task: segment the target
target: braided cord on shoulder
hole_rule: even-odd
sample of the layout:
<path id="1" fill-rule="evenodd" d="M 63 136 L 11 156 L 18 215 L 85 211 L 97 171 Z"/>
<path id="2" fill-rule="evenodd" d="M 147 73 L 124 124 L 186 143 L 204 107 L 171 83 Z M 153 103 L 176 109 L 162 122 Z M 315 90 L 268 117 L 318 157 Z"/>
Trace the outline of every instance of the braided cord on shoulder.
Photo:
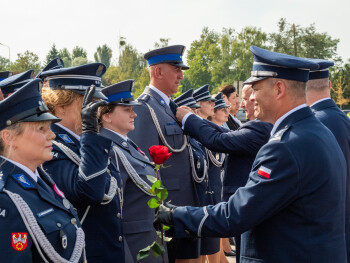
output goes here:
<path id="1" fill-rule="evenodd" d="M 180 149 L 176 149 L 170 146 L 168 142 L 166 140 L 159 124 L 159 122 L 155 113 L 152 107 L 150 107 L 145 101 L 145 104 L 148 108 L 150 112 L 153 122 L 154 123 L 160 138 L 164 145 L 169 148 L 170 151 L 173 152 L 178 153 L 176 152 L 181 152 L 186 148 L 187 144 L 186 135 L 183 135 L 183 140 L 184 142 Z"/>
<path id="2" fill-rule="evenodd" d="M 58 254 L 45 235 L 38 224 L 36 219 L 27 203 L 23 199 L 21 196 L 8 190 L 4 189 L 3 191 L 8 195 L 15 205 L 21 216 L 24 223 L 36 246 L 38 251 L 45 263 L 49 263 L 43 254 L 44 251 L 47 256 L 52 262 L 63 263 L 78 263 L 85 249 L 85 235 L 82 229 L 75 226 L 77 228 L 77 232 L 76 240 L 73 251 L 71 257 L 69 261 L 65 259 Z"/>

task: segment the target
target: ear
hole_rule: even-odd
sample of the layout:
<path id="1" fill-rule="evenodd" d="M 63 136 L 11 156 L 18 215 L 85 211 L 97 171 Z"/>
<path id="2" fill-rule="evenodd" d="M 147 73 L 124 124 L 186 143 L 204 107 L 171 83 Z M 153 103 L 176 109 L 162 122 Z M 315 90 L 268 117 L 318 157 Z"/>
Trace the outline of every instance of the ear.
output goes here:
<path id="1" fill-rule="evenodd" d="M 156 67 L 155 65 L 155 77 L 158 79 L 162 79 L 163 77 L 163 71 L 161 65 L 157 65 Z"/>
<path id="2" fill-rule="evenodd" d="M 285 96 L 287 91 L 286 89 L 286 85 L 284 81 L 282 80 L 278 80 L 277 82 L 276 80 L 274 87 L 275 91 L 276 99 L 280 99 L 284 97 Z"/>
<path id="3" fill-rule="evenodd" d="M 332 88 L 332 85 L 330 79 L 329 81 L 329 90 L 333 89 Z"/>
<path id="4" fill-rule="evenodd" d="M 109 123 L 113 122 L 112 121 L 109 113 L 105 113 L 107 114 L 103 114 L 102 117 L 103 122 Z"/>
<path id="5" fill-rule="evenodd" d="M 13 133 L 11 130 L 7 130 L 5 129 L 1 131 L 1 138 L 4 143 L 4 145 L 8 146 L 12 144 L 14 138 Z"/>

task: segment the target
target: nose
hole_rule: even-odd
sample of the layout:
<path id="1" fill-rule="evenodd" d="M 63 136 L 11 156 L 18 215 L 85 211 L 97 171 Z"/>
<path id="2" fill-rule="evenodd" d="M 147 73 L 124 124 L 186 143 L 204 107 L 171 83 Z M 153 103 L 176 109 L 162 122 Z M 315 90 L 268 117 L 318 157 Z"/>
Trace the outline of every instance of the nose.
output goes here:
<path id="1" fill-rule="evenodd" d="M 132 112 L 132 117 L 135 118 L 137 117 L 137 115 L 135 111 L 133 109 Z"/>
<path id="2" fill-rule="evenodd" d="M 48 136 L 49 140 L 51 140 L 55 139 L 56 136 L 55 133 L 54 134 L 50 128 L 49 127 L 49 132 Z"/>
<path id="3" fill-rule="evenodd" d="M 240 105 L 241 108 L 245 108 L 244 100 L 242 98 L 242 101 Z"/>
<path id="4" fill-rule="evenodd" d="M 179 79 L 183 79 L 184 78 L 182 70 L 180 70 L 178 76 Z"/>
<path id="5" fill-rule="evenodd" d="M 250 96 L 249 99 L 249 101 L 254 102 L 255 100 L 255 91 L 253 91 Z"/>

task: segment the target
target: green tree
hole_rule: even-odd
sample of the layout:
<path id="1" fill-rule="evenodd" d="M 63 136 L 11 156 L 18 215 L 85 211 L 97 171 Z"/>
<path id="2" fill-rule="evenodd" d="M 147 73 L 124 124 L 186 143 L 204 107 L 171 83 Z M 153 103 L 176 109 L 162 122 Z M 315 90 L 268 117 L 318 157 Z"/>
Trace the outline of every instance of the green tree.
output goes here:
<path id="1" fill-rule="evenodd" d="M 170 38 L 160 38 L 159 42 L 157 42 L 154 44 L 154 48 L 158 49 L 159 48 L 167 47 L 169 42 Z"/>
<path id="2" fill-rule="evenodd" d="M 253 45 L 258 46 L 264 48 L 268 48 L 267 43 L 267 34 L 260 29 L 255 27 L 244 27 L 241 31 L 233 40 L 231 45 L 232 63 L 230 67 L 233 75 L 231 84 L 234 81 L 244 81 L 250 77 L 253 61 L 253 56 L 250 50 L 250 46 Z"/>
<path id="3" fill-rule="evenodd" d="M 67 48 L 64 48 L 60 50 L 59 53 L 58 57 L 62 59 L 64 63 L 65 67 L 71 67 L 72 63 L 72 58 L 70 53 Z"/>
<path id="4" fill-rule="evenodd" d="M 76 46 L 73 48 L 72 55 L 72 60 L 74 60 L 76 58 L 80 57 L 88 59 L 87 58 L 87 53 L 82 47 Z"/>
<path id="5" fill-rule="evenodd" d="M 40 60 L 39 62 L 39 57 L 34 53 L 29 51 L 25 51 L 23 54 L 19 53 L 17 54 L 18 58 L 17 59 L 11 66 L 11 70 L 15 72 L 23 72 L 30 69 L 34 69 L 35 74 L 39 72 L 41 67 Z"/>
<path id="6" fill-rule="evenodd" d="M 269 34 L 269 40 L 272 46 L 272 50 L 276 52 L 284 53 L 296 56 L 302 57 L 313 58 L 332 59 L 339 60 L 336 53 L 339 39 L 333 39 L 326 33 L 318 33 L 316 30 L 315 24 L 311 24 L 310 26 L 304 28 L 299 25 L 292 24 L 288 23 L 285 18 L 281 18 L 278 23 L 278 32 Z"/>
<path id="7" fill-rule="evenodd" d="M 4 57 L 0 56 L 0 71 L 8 71 L 10 68 L 11 64 L 9 60 L 10 59 L 8 59 Z"/>
<path id="8" fill-rule="evenodd" d="M 210 84 L 212 89 L 213 84 L 211 80 L 212 78 L 211 73 L 214 62 L 216 62 L 218 54 L 220 54 L 220 50 L 217 43 L 218 43 L 220 39 L 220 35 L 214 31 L 210 31 L 206 26 L 202 31 L 202 33 L 199 40 L 193 41 L 188 51 L 187 56 L 187 62 L 190 68 L 184 72 L 185 77 L 188 81 L 184 87 L 184 91 L 185 91 L 191 88 L 195 89 L 205 84 Z"/>
<path id="9" fill-rule="evenodd" d="M 141 94 L 145 86 L 149 84 L 149 74 L 147 68 L 147 62 L 144 60 L 142 55 L 138 53 L 136 49 L 129 44 L 125 44 L 118 59 L 118 63 L 117 66 L 110 66 L 107 71 L 102 80 L 104 85 L 110 85 L 124 80 L 131 79 L 135 79 L 134 92 L 134 96 L 137 97 Z"/>
<path id="10" fill-rule="evenodd" d="M 53 59 L 59 57 L 59 51 L 57 49 L 55 44 L 54 43 L 46 56 L 46 59 L 45 64 L 47 64 Z"/>
<path id="11" fill-rule="evenodd" d="M 102 46 L 98 46 L 97 50 L 94 55 L 95 62 L 100 62 L 106 65 L 107 68 L 111 67 L 110 66 L 112 55 L 112 49 L 111 49 L 105 44 L 101 47 Z"/>
<path id="12" fill-rule="evenodd" d="M 72 61 L 71 66 L 75 67 L 76 66 L 84 65 L 88 63 L 88 59 L 85 57 L 75 57 Z"/>

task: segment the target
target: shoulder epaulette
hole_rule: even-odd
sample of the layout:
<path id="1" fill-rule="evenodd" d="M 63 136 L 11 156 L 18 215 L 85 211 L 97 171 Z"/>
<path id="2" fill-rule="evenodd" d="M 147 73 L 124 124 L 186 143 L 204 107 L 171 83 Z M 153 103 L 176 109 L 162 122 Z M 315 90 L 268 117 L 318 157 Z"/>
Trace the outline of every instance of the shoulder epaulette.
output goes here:
<path id="1" fill-rule="evenodd" d="M 150 95 L 146 94 L 141 94 L 136 101 L 142 102 L 143 101 L 147 102 L 150 98 Z"/>
<path id="2" fill-rule="evenodd" d="M 287 126 L 289 125 L 286 126 L 277 132 L 274 135 L 273 134 L 269 140 L 269 142 L 274 141 L 281 141 L 282 138 L 284 134 L 291 126 Z"/>

